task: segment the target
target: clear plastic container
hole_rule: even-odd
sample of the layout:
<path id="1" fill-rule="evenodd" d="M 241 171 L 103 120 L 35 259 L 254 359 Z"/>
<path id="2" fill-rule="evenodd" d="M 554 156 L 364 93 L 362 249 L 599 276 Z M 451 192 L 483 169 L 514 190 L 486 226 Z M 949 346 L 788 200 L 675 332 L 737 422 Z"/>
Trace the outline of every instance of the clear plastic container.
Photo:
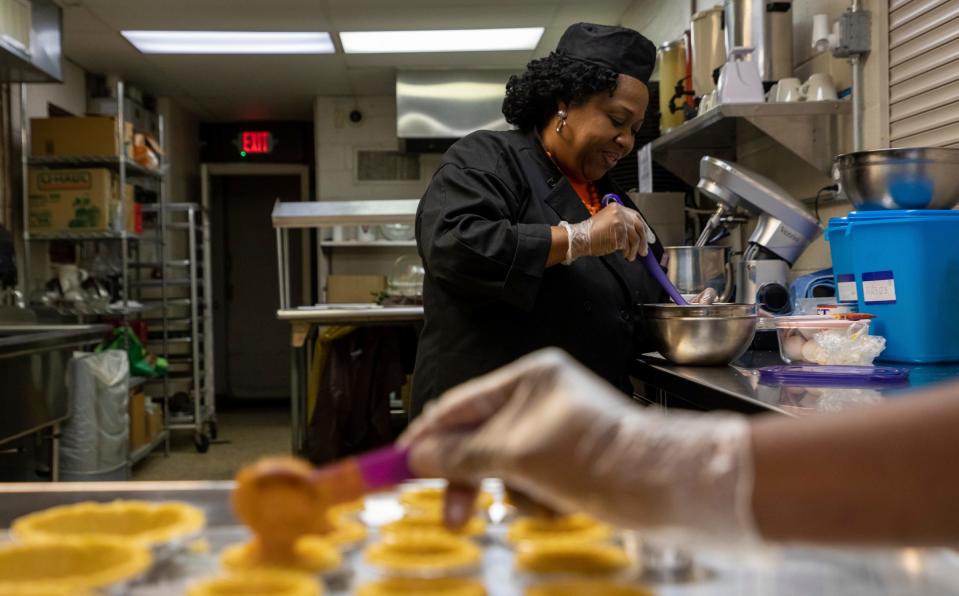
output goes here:
<path id="1" fill-rule="evenodd" d="M 388 293 L 393 296 L 400 296 L 417 297 L 422 296 L 423 282 L 425 275 L 425 270 L 419 257 L 414 255 L 403 255 L 394 262 L 388 280 Z"/>
<path id="2" fill-rule="evenodd" d="M 794 317 L 782 317 L 775 319 L 781 357 L 787 363 L 830 364 L 853 364 L 849 362 L 833 362 L 824 359 L 823 340 L 828 339 L 839 341 L 849 340 L 850 345 L 864 336 L 868 336 L 870 324 L 869 320 L 848 320 L 836 319 L 829 316 L 798 316 Z"/>

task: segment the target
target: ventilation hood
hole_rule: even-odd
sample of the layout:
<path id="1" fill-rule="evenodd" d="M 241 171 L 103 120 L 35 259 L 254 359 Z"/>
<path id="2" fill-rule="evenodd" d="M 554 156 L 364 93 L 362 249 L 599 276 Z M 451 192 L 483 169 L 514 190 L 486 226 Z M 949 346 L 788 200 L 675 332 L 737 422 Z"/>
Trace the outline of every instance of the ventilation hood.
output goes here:
<path id="1" fill-rule="evenodd" d="M 478 130 L 507 130 L 511 128 L 502 115 L 502 104 L 505 93 L 505 85 L 512 72 L 499 70 L 479 70 L 465 71 L 443 70 L 398 71 L 396 83 L 397 121 L 397 133 L 404 150 L 409 152 L 442 153 L 458 139 Z"/>

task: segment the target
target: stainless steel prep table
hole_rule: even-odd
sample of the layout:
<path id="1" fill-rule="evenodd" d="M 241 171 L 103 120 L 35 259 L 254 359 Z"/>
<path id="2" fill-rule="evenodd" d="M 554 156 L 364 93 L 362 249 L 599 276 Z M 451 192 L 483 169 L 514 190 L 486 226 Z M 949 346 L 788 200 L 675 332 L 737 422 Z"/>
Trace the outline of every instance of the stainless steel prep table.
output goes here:
<path id="1" fill-rule="evenodd" d="M 291 376 L 292 452 L 297 454 L 302 452 L 307 425 L 306 414 L 306 392 L 312 344 L 308 339 L 319 325 L 374 325 L 415 323 L 423 319 L 423 306 L 403 306 L 359 309 L 339 308 L 334 304 L 304 305 L 297 309 L 292 294 L 290 262 L 290 231 L 347 225 L 373 225 L 395 223 L 413 224 L 419 200 L 386 199 L 382 200 L 276 202 L 271 215 L 271 222 L 276 234 L 279 281 L 279 307 L 277 319 L 291 323 L 291 350 L 290 371 Z M 325 279 L 329 262 L 319 268 L 320 303 L 325 299 Z"/>
<path id="2" fill-rule="evenodd" d="M 330 308 L 318 309 L 309 308 L 297 309 L 282 309 L 277 312 L 277 319 L 291 323 L 291 429 L 292 451 L 297 454 L 301 452 L 305 439 L 305 433 L 309 422 L 306 418 L 307 409 L 306 405 L 309 368 L 312 355 L 312 342 L 307 340 L 312 337 L 319 326 L 326 325 L 379 325 L 416 323 L 423 320 L 423 306 L 386 306 L 379 308 L 358 309 L 354 308 L 337 308 L 332 304 Z"/>
<path id="3" fill-rule="evenodd" d="M 695 559 L 699 572 L 694 580 L 681 584 L 651 584 L 658 596 L 808 596 L 812 595 L 845 596 L 898 596 L 959 594 L 959 554 L 945 549 L 903 549 L 864 551 L 798 548 L 770 549 L 748 556 L 725 550 L 696 552 Z M 152 573 L 130 591 L 134 595 L 179 595 L 190 581 L 217 573 L 217 554 L 227 544 L 248 539 L 247 531 L 236 524 L 228 507 L 232 482 L 126 482 L 122 483 L 80 483 L 64 485 L 25 484 L 0 484 L 0 522 L 4 528 L 17 516 L 47 507 L 87 500 L 107 501 L 119 498 L 186 501 L 204 509 L 209 523 L 205 536 L 210 545 L 209 552 L 184 552 Z M 491 541 L 485 552 L 482 575 L 490 596 L 521 596 L 521 581 L 512 570 L 512 553 L 500 543 L 504 526 L 490 526 Z M 374 575 L 362 562 L 360 553 L 356 552 L 346 557 L 353 574 L 348 584 L 329 591 L 334 596 L 344 596 Z M 394 499 L 388 494 L 373 499 Z"/>
<path id="4" fill-rule="evenodd" d="M 750 414 L 770 411 L 794 416 L 817 411 L 834 411 L 847 406 L 872 403 L 895 397 L 924 386 L 950 380 L 959 380 L 959 364 L 927 365 L 913 365 L 905 363 L 875 363 L 881 365 L 908 369 L 910 374 L 908 384 L 879 387 L 850 387 L 840 388 L 767 386 L 759 383 L 759 368 L 783 363 L 778 352 L 768 351 L 750 351 L 729 366 L 719 367 L 698 367 L 673 365 L 657 354 L 644 354 L 633 366 L 632 375 L 639 394 L 646 400 L 656 405 L 701 410 L 730 410 Z"/>
<path id="5" fill-rule="evenodd" d="M 0 445 L 49 429 L 51 441 L 51 480 L 59 480 L 59 452 L 58 427 L 69 415 L 69 405 L 66 384 L 66 368 L 74 350 L 99 342 L 109 333 L 111 325 L 60 325 L 18 324 L 14 325 L 0 325 L 0 378 L 2 382 L 0 389 Z"/>

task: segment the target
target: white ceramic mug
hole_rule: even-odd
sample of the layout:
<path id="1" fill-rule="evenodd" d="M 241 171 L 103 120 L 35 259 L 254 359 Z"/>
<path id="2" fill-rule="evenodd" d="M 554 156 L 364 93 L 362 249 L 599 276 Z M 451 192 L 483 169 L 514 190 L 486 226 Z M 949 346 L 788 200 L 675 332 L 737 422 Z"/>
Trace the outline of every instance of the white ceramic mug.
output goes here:
<path id="1" fill-rule="evenodd" d="M 835 86 L 829 74 L 825 73 L 814 73 L 809 78 L 802 86 L 800 91 L 803 97 L 808 101 L 824 101 L 837 100 L 838 96 Z"/>
<path id="2" fill-rule="evenodd" d="M 778 83 L 774 83 L 770 88 L 766 95 L 767 102 L 777 102 Z"/>
<path id="3" fill-rule="evenodd" d="M 376 230 L 374 226 L 367 224 L 362 225 L 358 226 L 357 233 L 357 240 L 361 242 L 372 242 L 376 240 Z"/>
<path id="4" fill-rule="evenodd" d="M 717 90 L 710 91 L 710 109 L 713 109 L 719 106 L 720 104 L 719 96 Z"/>
<path id="5" fill-rule="evenodd" d="M 700 115 L 706 113 L 710 108 L 710 94 L 704 94 L 701 98 L 698 108 L 698 114 Z"/>
<path id="6" fill-rule="evenodd" d="M 344 226 L 338 225 L 340 226 L 334 226 L 332 232 L 332 240 L 336 242 L 341 242 L 345 241 L 345 231 Z"/>
<path id="7" fill-rule="evenodd" d="M 791 77 L 782 79 L 777 83 L 777 87 L 776 102 L 798 102 L 804 99 L 801 89 L 802 85 L 798 78 Z"/>
<path id="8" fill-rule="evenodd" d="M 716 94 L 715 90 L 703 96 L 700 104 L 699 111 L 700 114 L 706 113 L 714 107 L 715 107 Z"/>

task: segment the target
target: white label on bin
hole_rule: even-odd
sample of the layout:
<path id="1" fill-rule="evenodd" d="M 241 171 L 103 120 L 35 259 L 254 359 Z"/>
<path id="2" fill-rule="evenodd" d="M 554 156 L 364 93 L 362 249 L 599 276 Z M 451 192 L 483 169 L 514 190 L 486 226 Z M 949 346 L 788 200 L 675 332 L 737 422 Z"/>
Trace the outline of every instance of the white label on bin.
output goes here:
<path id="1" fill-rule="evenodd" d="M 837 283 L 838 301 L 841 303 L 856 303 L 858 300 L 858 291 L 854 275 L 850 274 L 837 274 Z"/>
<path id="2" fill-rule="evenodd" d="M 887 305 L 896 303 L 896 291 L 893 271 L 881 271 L 877 272 L 863 273 L 863 297 L 865 305 Z"/>

